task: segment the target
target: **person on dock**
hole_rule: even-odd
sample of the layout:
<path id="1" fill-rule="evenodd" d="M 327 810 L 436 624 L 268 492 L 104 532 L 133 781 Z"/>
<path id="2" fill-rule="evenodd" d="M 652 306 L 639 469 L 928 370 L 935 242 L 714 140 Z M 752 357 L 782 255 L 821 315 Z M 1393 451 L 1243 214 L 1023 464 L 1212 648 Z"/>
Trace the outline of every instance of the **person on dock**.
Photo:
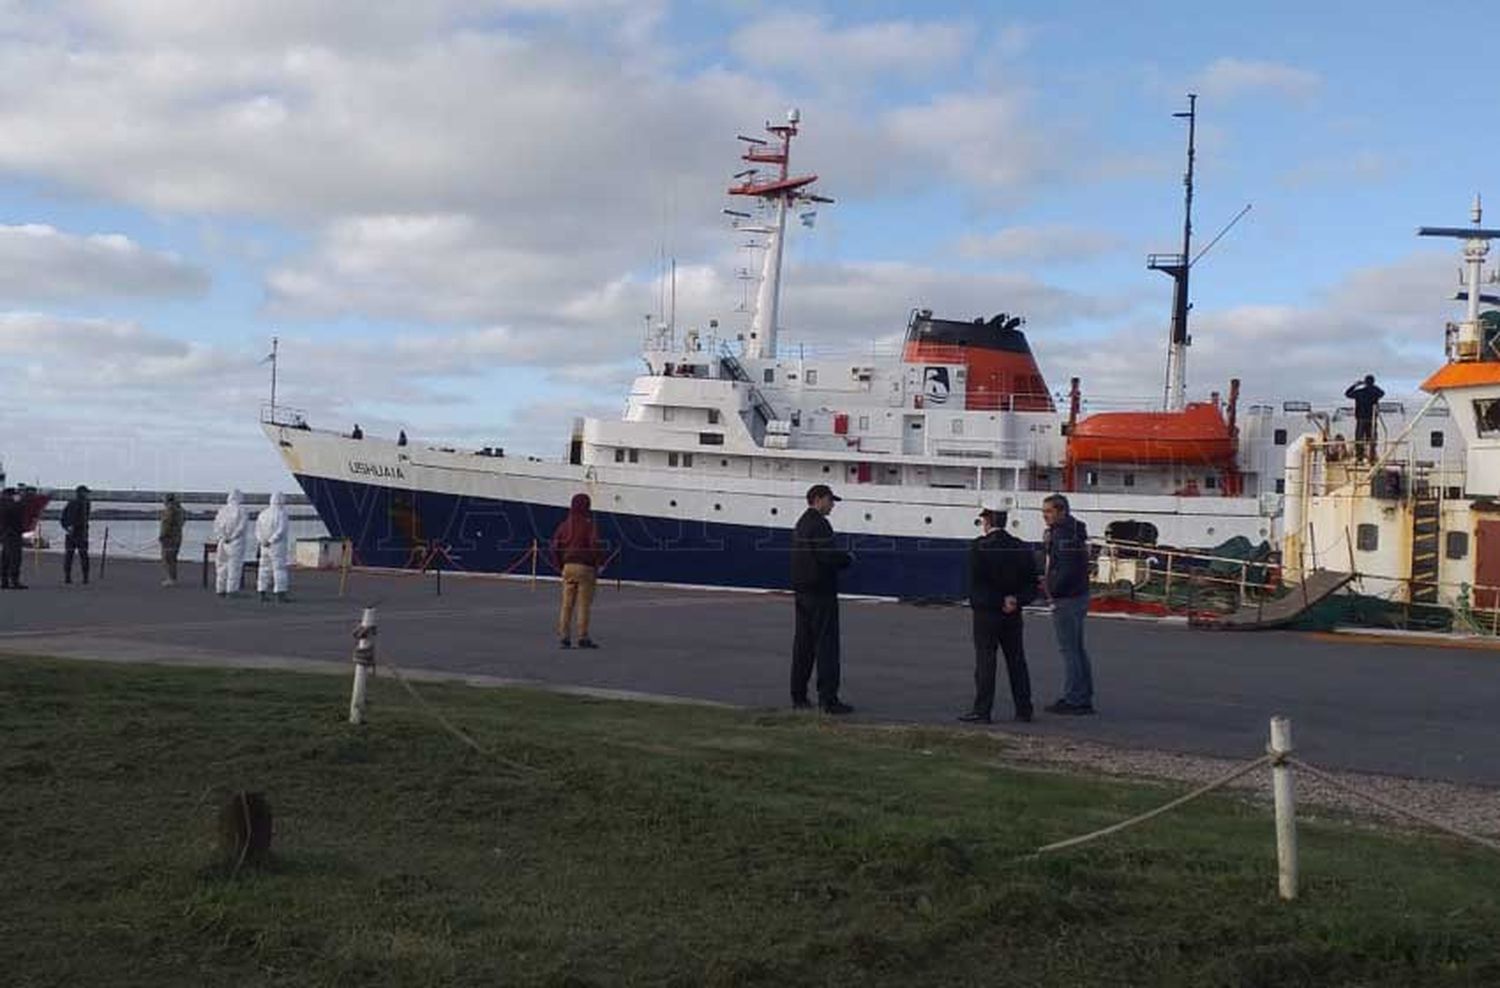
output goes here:
<path id="1" fill-rule="evenodd" d="M 225 505 L 220 508 L 214 519 L 214 534 L 217 541 L 216 558 L 216 591 L 220 597 L 237 594 L 241 588 L 246 547 L 245 542 L 248 525 L 248 515 L 243 506 L 243 496 L 237 488 L 229 493 Z"/>
<path id="2" fill-rule="evenodd" d="M 362 428 L 355 422 L 350 438 L 357 440 L 361 440 L 365 437 Z"/>
<path id="3" fill-rule="evenodd" d="M 1366 374 L 1362 381 L 1357 381 L 1347 389 L 1344 396 L 1354 401 L 1356 424 L 1354 446 L 1356 462 L 1365 462 L 1367 457 L 1372 463 L 1376 457 L 1375 419 L 1379 403 L 1386 393 L 1376 385 L 1374 374 Z"/>
<path id="4" fill-rule="evenodd" d="M 28 589 L 20 580 L 26 514 L 19 490 L 6 487 L 0 495 L 0 589 Z"/>
<path id="5" fill-rule="evenodd" d="M 284 604 L 287 600 L 291 538 L 288 514 L 281 491 L 271 493 L 269 504 L 257 517 L 256 534 L 259 545 L 259 559 L 257 577 L 257 588 L 261 602 L 269 601 L 269 592 L 274 589 L 275 599 Z"/>
<path id="6" fill-rule="evenodd" d="M 1054 629 L 1064 665 L 1064 696 L 1045 708 L 1050 713 L 1066 715 L 1089 715 L 1094 713 L 1091 662 L 1084 643 L 1084 628 L 1089 606 L 1089 552 L 1086 526 L 1072 515 L 1066 496 L 1053 494 L 1043 500 L 1043 516 L 1047 525 L 1043 543 L 1044 570 L 1040 583 L 1052 605 Z"/>
<path id="7" fill-rule="evenodd" d="M 839 499 L 826 484 L 815 484 L 806 493 L 807 508 L 794 527 L 791 551 L 791 585 L 794 592 L 795 625 L 790 685 L 793 708 L 811 708 L 807 690 L 815 665 L 817 672 L 816 686 L 820 710 L 827 714 L 844 715 L 854 710 L 838 698 L 841 677 L 838 590 L 838 574 L 852 563 L 852 555 L 835 546 L 833 529 L 827 517 Z"/>
<path id="8" fill-rule="evenodd" d="M 74 555 L 78 556 L 83 584 L 88 585 L 90 577 L 89 534 L 91 507 L 88 487 L 80 484 L 75 490 L 75 496 L 66 503 L 62 512 L 60 522 L 64 535 L 64 552 L 63 567 L 65 584 L 71 584 Z"/>
<path id="9" fill-rule="evenodd" d="M 397 447 L 404 447 L 408 445 L 408 438 L 403 428 L 399 432 L 397 442 Z"/>
<path id="10" fill-rule="evenodd" d="M 185 522 L 185 513 L 175 493 L 166 493 L 160 517 L 158 539 L 165 576 L 161 584 L 162 587 L 173 587 L 177 586 L 178 566 L 178 557 L 182 541 Z"/>
<path id="11" fill-rule="evenodd" d="M 560 572 L 562 580 L 562 597 L 557 629 L 560 647 L 571 648 L 575 614 L 577 619 L 578 648 L 590 649 L 599 647 L 590 634 L 591 610 L 597 584 L 598 571 L 604 559 L 604 548 L 598 537 L 589 495 L 579 492 L 572 497 L 567 517 L 556 527 L 549 544 L 549 556 L 552 566 Z"/>
<path id="12" fill-rule="evenodd" d="M 1033 715 L 1030 679 L 1024 651 L 1023 609 L 1038 593 L 1038 574 L 1031 547 L 1006 531 L 1007 512 L 985 508 L 979 515 L 983 534 L 972 541 L 968 559 L 970 604 L 973 616 L 973 639 L 975 654 L 975 696 L 972 707 L 958 719 L 968 723 L 990 723 L 996 688 L 997 648 L 1004 654 L 1016 721 L 1031 722 Z"/>

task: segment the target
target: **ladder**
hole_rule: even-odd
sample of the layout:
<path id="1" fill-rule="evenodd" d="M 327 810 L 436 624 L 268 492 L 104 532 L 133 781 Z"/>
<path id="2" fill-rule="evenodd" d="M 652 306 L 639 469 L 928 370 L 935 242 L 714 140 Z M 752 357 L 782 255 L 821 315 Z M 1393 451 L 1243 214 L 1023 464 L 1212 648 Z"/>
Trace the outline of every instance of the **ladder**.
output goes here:
<path id="1" fill-rule="evenodd" d="M 749 395 L 752 406 L 760 419 L 763 427 L 776 418 L 774 410 L 761 393 L 737 357 L 729 353 L 723 353 L 720 358 L 722 371 L 732 380 L 749 385 Z"/>
<path id="2" fill-rule="evenodd" d="M 1437 604 L 1439 600 L 1439 556 L 1441 529 L 1441 505 L 1440 490 L 1432 483 L 1424 471 L 1420 471 L 1413 479 L 1412 489 L 1411 544 L 1409 599 L 1412 604 Z"/>

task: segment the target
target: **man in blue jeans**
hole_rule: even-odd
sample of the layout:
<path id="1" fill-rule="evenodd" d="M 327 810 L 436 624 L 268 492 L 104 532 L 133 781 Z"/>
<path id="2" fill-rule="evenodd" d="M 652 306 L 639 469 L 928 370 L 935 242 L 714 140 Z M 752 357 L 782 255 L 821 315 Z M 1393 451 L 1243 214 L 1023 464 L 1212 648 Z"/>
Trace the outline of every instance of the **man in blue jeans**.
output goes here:
<path id="1" fill-rule="evenodd" d="M 1047 527 L 1043 538 L 1044 570 L 1041 580 L 1046 595 L 1052 603 L 1054 628 L 1064 665 L 1064 689 L 1062 698 L 1045 708 L 1050 713 L 1064 715 L 1089 715 L 1094 713 L 1092 676 L 1089 657 L 1084 644 L 1084 625 L 1089 605 L 1089 555 L 1086 526 L 1070 514 L 1068 501 L 1063 495 L 1053 494 L 1043 500 L 1043 514 Z"/>

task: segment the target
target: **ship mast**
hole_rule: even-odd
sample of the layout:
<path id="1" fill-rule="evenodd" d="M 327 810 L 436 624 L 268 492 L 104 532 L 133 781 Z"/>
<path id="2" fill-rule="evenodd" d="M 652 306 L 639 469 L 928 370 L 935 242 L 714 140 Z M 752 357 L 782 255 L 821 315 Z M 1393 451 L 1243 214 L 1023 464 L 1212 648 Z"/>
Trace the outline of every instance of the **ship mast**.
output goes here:
<path id="1" fill-rule="evenodd" d="M 1480 324 L 1480 303 L 1495 301 L 1483 295 L 1481 287 L 1484 261 L 1490 249 L 1489 240 L 1500 237 L 1500 229 L 1487 229 L 1482 226 L 1482 203 L 1477 193 L 1471 208 L 1471 227 L 1420 227 L 1418 236 L 1442 237 L 1464 241 L 1464 254 L 1466 269 L 1466 291 L 1459 296 L 1467 302 L 1466 318 L 1457 328 L 1457 340 L 1451 358 L 1460 361 L 1471 361 L 1484 358 L 1481 349 L 1483 336 Z"/>
<path id="2" fill-rule="evenodd" d="M 758 198 L 776 213 L 774 223 L 762 229 L 768 238 L 755 309 L 744 356 L 754 359 L 775 357 L 779 324 L 779 303 L 781 272 L 787 212 L 797 202 L 831 203 L 832 199 L 811 193 L 805 189 L 818 179 L 816 175 L 792 177 L 789 171 L 790 144 L 797 134 L 800 121 L 799 110 L 793 109 L 787 113 L 787 123 L 778 125 L 767 124 L 765 130 L 773 136 L 773 141 L 740 135 L 739 139 L 747 145 L 743 158 L 746 162 L 777 166 L 769 179 L 759 178 L 760 169 L 752 167 L 735 176 L 742 183 L 728 189 L 729 194 Z"/>
<path id="3" fill-rule="evenodd" d="M 1189 276 L 1191 265 L 1192 210 L 1194 186 L 1196 104 L 1197 95 L 1189 93 L 1189 110 L 1173 114 L 1188 121 L 1187 167 L 1184 179 L 1185 201 L 1182 249 L 1180 254 L 1153 254 L 1148 256 L 1148 269 L 1165 271 L 1174 281 L 1174 288 L 1164 400 L 1164 407 L 1170 411 L 1181 410 L 1185 404 L 1187 348 L 1191 342 L 1187 324 L 1189 308 Z"/>

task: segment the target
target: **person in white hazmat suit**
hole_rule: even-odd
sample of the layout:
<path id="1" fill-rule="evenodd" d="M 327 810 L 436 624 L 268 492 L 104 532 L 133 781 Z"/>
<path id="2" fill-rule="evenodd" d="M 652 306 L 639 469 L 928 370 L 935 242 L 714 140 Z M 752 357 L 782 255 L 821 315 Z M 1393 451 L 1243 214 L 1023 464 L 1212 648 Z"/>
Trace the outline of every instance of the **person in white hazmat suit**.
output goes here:
<path id="1" fill-rule="evenodd" d="M 289 578 L 290 533 L 288 513 L 285 507 L 282 493 L 278 491 L 271 494 L 269 505 L 259 513 L 256 524 L 256 535 L 260 549 L 257 582 L 257 588 L 262 601 L 268 600 L 268 592 L 274 586 L 276 600 L 286 602 Z"/>
<path id="2" fill-rule="evenodd" d="M 242 504 L 242 493 L 237 489 L 230 492 L 224 506 L 219 509 L 214 520 L 214 534 L 217 541 L 216 560 L 216 591 L 221 596 L 238 593 L 241 587 L 242 575 L 246 549 L 246 539 L 249 522 L 248 515 Z"/>

